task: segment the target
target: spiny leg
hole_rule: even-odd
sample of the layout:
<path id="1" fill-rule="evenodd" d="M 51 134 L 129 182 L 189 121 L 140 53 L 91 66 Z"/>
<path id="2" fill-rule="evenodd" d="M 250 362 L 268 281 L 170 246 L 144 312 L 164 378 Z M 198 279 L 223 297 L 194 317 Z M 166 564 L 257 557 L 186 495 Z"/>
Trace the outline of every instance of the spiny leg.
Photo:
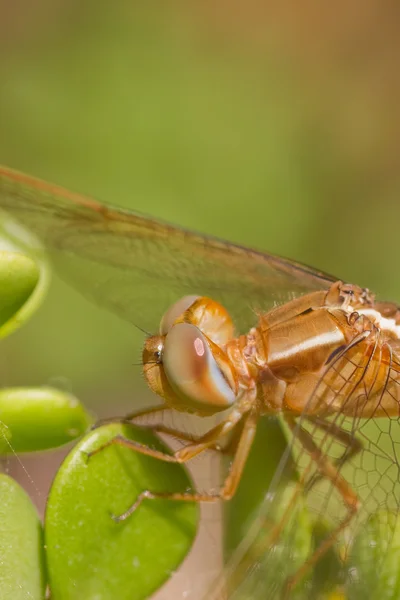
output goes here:
<path id="1" fill-rule="evenodd" d="M 136 411 L 123 417 L 110 417 L 102 419 L 95 423 L 92 429 L 96 429 L 104 425 L 117 422 L 125 424 L 135 424 L 136 419 L 139 419 L 146 416 L 173 410 L 168 405 L 164 404 Z M 156 433 L 163 433 L 180 440 L 195 443 L 199 440 L 199 436 L 191 435 L 193 434 L 183 432 L 175 428 L 167 426 L 163 424 L 157 423 L 153 425 L 145 425 L 140 423 L 139 425 L 149 431 Z M 214 445 L 210 445 L 209 449 L 220 451 L 216 442 Z"/>
<path id="2" fill-rule="evenodd" d="M 103 418 L 96 422 L 92 427 L 92 429 L 96 429 L 101 426 L 116 422 L 121 423 L 133 423 L 136 419 L 144 417 L 150 415 L 167 411 L 168 410 L 172 410 L 167 404 L 164 404 L 142 409 L 128 414 L 122 417 L 109 417 Z"/>
<path id="3" fill-rule="evenodd" d="M 113 517 L 115 521 L 119 522 L 128 518 L 140 505 L 146 499 L 162 499 L 189 502 L 205 502 L 210 503 L 219 500 L 230 500 L 235 493 L 245 466 L 256 432 L 256 426 L 258 418 L 247 416 L 245 421 L 233 460 L 228 473 L 220 490 L 215 493 L 187 493 L 153 492 L 146 490 L 140 494 L 132 506 L 121 515 Z"/>
<path id="4" fill-rule="evenodd" d="M 117 422 L 125 424 L 135 424 L 135 421 L 146 416 L 173 410 L 168 405 L 164 404 L 140 410 L 121 417 L 107 417 L 96 422 L 91 429 L 95 429 L 108 424 Z M 199 437 L 159 423 L 152 425 L 146 425 L 139 423 L 140 427 L 144 428 L 149 431 L 156 433 L 163 433 L 180 440 L 195 443 L 198 441 Z M 218 444 L 210 445 L 210 449 L 219 451 Z"/>
<path id="5" fill-rule="evenodd" d="M 305 450 L 315 462 L 322 476 L 330 480 L 341 496 L 348 510 L 347 515 L 326 540 L 324 540 L 307 561 L 295 574 L 288 579 L 285 591 L 286 597 L 296 585 L 304 576 L 332 546 L 342 532 L 349 524 L 359 509 L 359 500 L 356 493 L 340 473 L 338 469 L 318 447 L 308 432 L 296 423 L 296 419 L 292 416 L 286 415 L 285 419 L 293 433 L 295 434 Z"/>
<path id="6" fill-rule="evenodd" d="M 363 449 L 363 443 L 350 432 L 341 428 L 341 427 L 334 423 L 317 416 L 305 416 L 306 420 L 312 423 L 346 446 L 346 449 L 343 454 L 339 458 L 332 462 L 337 469 L 341 468 L 345 463 L 349 461 Z M 322 473 L 314 474 L 306 488 L 307 494 L 315 484 L 322 478 Z"/>
<path id="7" fill-rule="evenodd" d="M 143 426 L 143 428 L 154 433 L 162 433 L 182 441 L 194 443 L 199 443 L 200 436 L 196 436 L 189 433 L 186 433 L 174 428 L 169 427 L 162 424 L 157 424 L 153 426 Z M 209 446 L 208 449 L 216 451 L 220 453 L 223 451 L 219 447 L 218 442 L 215 442 Z"/>
<path id="8" fill-rule="evenodd" d="M 305 469 L 293 492 L 281 518 L 262 542 L 257 545 L 257 554 L 261 555 L 275 546 L 282 531 L 293 513 L 294 507 L 299 496 L 304 493 L 304 485 L 314 462 L 322 476 L 330 480 L 340 493 L 348 509 L 348 515 L 332 533 L 317 549 L 307 561 L 294 575 L 287 579 L 286 585 L 283 591 L 283 599 L 287 598 L 292 590 L 321 557 L 328 551 L 342 531 L 350 522 L 358 508 L 358 500 L 357 496 L 332 463 L 315 444 L 308 431 L 304 430 L 296 421 L 295 417 L 288 415 L 284 417 L 290 428 L 312 460 Z M 249 562 L 245 559 L 238 567 L 236 571 L 245 574 L 250 566 Z"/>
<path id="9" fill-rule="evenodd" d="M 215 445 L 216 441 L 236 427 L 240 420 L 244 418 L 244 423 L 237 449 L 228 474 L 221 489 L 218 493 L 162 493 L 146 490 L 140 494 L 133 505 L 121 515 L 113 518 L 117 521 L 125 520 L 138 508 L 144 499 L 162 498 L 172 500 L 196 502 L 213 502 L 219 499 L 227 499 L 231 498 L 236 489 L 254 438 L 258 416 L 252 414 L 245 416 L 239 411 L 234 411 L 224 421 L 201 437 L 194 443 L 185 446 L 172 455 L 153 449 L 120 435 L 116 436 L 89 454 L 89 458 L 112 445 L 119 445 L 166 462 L 184 464 L 210 447 Z"/>
<path id="10" fill-rule="evenodd" d="M 162 423 L 157 423 L 153 425 L 146 425 L 140 424 L 140 426 L 155 433 L 163 433 L 165 434 L 183 441 L 187 441 L 193 443 L 199 443 L 199 441 L 201 436 L 197 436 L 184 432 L 172 427 L 167 426 Z M 124 418 L 124 422 L 127 422 L 135 424 L 136 419 L 139 419 L 145 416 L 152 415 L 168 411 L 174 411 L 171 407 L 166 404 L 163 404 L 131 413 Z M 212 444 L 209 449 L 216 449 Z"/>
<path id="11" fill-rule="evenodd" d="M 171 407 L 166 404 L 157 405 L 152 407 L 143 409 L 136 411 L 127 414 L 124 419 L 130 422 L 134 422 L 137 419 L 146 416 L 167 411 L 172 411 Z"/>
<path id="12" fill-rule="evenodd" d="M 198 438 L 192 443 L 187 445 L 173 453 L 172 455 L 161 451 L 156 450 L 145 445 L 120 435 L 114 437 L 88 454 L 89 458 L 105 450 L 107 447 L 115 445 L 126 447 L 132 450 L 159 460 L 172 463 L 183 463 L 193 458 L 215 443 L 218 439 L 222 437 L 232 430 L 243 417 L 239 410 L 231 413 L 226 419 L 206 433 Z M 175 434 L 180 432 L 173 430 Z"/>
<path id="13" fill-rule="evenodd" d="M 214 502 L 218 500 L 229 500 L 234 494 L 240 481 L 243 470 L 255 436 L 257 419 L 251 416 L 247 416 L 240 437 L 236 452 L 227 476 L 220 490 L 215 493 L 172 493 L 168 492 L 162 493 L 146 490 L 140 494 L 132 506 L 122 514 L 113 519 L 118 522 L 125 520 L 140 506 L 144 499 L 163 499 L 190 502 Z M 186 462 L 194 456 L 188 456 L 180 462 Z M 205 446 L 201 451 L 206 450 Z"/>
<path id="14" fill-rule="evenodd" d="M 230 561 L 229 566 L 229 579 L 234 577 L 235 585 L 240 586 L 246 578 L 248 573 L 263 555 L 274 547 L 278 540 L 280 533 L 291 516 L 295 507 L 296 501 L 300 495 L 304 490 L 302 479 L 296 483 L 296 487 L 290 498 L 289 502 L 285 507 L 283 515 L 278 523 L 269 520 L 268 516 L 264 513 L 260 513 L 251 526 L 254 532 L 254 525 L 256 524 L 257 533 L 253 540 L 253 544 L 247 547 L 243 553 L 234 556 L 234 560 Z M 221 600 L 227 598 L 229 594 L 226 587 L 227 583 L 227 579 L 221 576 L 214 584 L 212 600 Z M 259 540 L 257 535 L 264 530 L 268 530 L 268 534 L 264 535 Z M 306 468 L 305 477 L 311 468 L 311 466 Z"/>

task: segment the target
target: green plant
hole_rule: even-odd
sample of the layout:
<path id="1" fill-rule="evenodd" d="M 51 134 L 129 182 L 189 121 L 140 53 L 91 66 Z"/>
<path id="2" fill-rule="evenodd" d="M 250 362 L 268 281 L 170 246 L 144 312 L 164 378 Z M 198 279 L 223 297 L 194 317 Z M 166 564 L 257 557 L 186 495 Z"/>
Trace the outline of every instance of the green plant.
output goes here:
<path id="1" fill-rule="evenodd" d="M 10 388 L 0 390 L 0 450 L 3 455 L 49 450 L 81 437 L 57 472 L 48 500 L 43 525 L 39 519 L 33 503 L 19 484 L 6 474 L 0 476 L 0 502 L 2 515 L 0 529 L 0 587 L 2 600 L 43 599 L 48 584 L 52 598 L 70 600 L 74 598 L 148 598 L 179 565 L 189 550 L 196 534 L 197 506 L 156 501 L 143 506 L 136 518 L 121 524 L 114 521 L 110 512 L 122 513 L 143 489 L 180 490 L 192 485 L 185 470 L 175 465 L 157 463 L 152 459 L 114 446 L 88 460 L 88 453 L 121 431 L 127 436 L 161 449 L 163 445 L 151 432 L 128 424 L 108 424 L 96 429 L 89 429 L 93 420 L 80 402 L 70 394 L 48 386 L 36 388 Z M 0 256 L 0 279 L 2 292 L 0 302 L 0 337 L 5 337 L 25 323 L 44 299 L 49 279 L 49 267 L 40 252 L 33 260 L 20 249 L 3 240 Z"/>

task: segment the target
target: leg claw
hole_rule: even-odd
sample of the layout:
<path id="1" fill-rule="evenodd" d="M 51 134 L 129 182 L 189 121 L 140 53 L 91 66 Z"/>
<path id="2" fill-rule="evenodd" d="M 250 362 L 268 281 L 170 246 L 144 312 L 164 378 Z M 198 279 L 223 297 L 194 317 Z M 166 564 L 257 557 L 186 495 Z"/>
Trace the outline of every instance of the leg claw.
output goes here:
<path id="1" fill-rule="evenodd" d="M 88 464 L 89 460 L 91 456 L 91 453 L 89 452 L 87 452 L 83 450 L 81 450 L 81 454 L 85 459 L 86 464 Z"/>
<path id="2" fill-rule="evenodd" d="M 123 519 L 118 515 L 112 514 L 114 513 L 109 513 L 112 520 L 116 523 L 120 523 Z"/>

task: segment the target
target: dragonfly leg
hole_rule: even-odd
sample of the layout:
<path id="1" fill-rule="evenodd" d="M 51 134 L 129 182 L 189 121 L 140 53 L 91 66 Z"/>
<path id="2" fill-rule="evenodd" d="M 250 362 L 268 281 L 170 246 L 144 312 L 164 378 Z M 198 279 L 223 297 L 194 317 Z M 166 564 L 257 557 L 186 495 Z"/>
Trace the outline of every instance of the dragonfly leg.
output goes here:
<path id="1" fill-rule="evenodd" d="M 162 433 L 182 441 L 190 442 L 195 444 L 199 443 L 200 437 L 191 434 L 187 432 L 183 432 L 177 429 L 166 426 L 162 424 L 157 424 L 149 426 L 144 426 L 144 428 L 155 433 Z M 216 441 L 207 448 L 213 450 L 220 452 L 218 441 Z"/>
<path id="2" fill-rule="evenodd" d="M 135 424 L 136 419 L 140 419 L 146 416 L 173 410 L 167 405 L 160 405 L 149 408 L 133 412 L 123 417 L 110 417 L 102 419 L 95 423 L 91 429 L 96 429 L 101 426 L 116 422 L 129 424 L 131 423 Z M 198 437 L 164 425 L 164 424 L 147 425 L 137 424 L 155 433 L 163 433 L 180 440 L 195 443 L 198 441 Z M 209 446 L 209 450 L 221 451 L 216 441 L 214 444 Z"/>
<path id="3" fill-rule="evenodd" d="M 234 495 L 240 482 L 241 477 L 255 437 L 258 418 L 257 414 L 252 413 L 246 417 L 236 448 L 236 451 L 227 476 L 220 491 L 220 495 L 222 499 L 227 500 L 231 499 Z"/>
<path id="4" fill-rule="evenodd" d="M 218 500 L 229 500 L 234 494 L 240 481 L 241 476 L 256 432 L 256 426 L 258 418 L 252 414 L 245 418 L 245 421 L 237 447 L 237 450 L 231 465 L 227 476 L 220 490 L 214 493 L 184 493 L 180 492 L 172 493 L 167 492 L 163 493 L 146 490 L 140 494 L 132 506 L 119 516 L 112 516 L 116 523 L 125 520 L 134 512 L 135 512 L 145 499 L 160 499 L 189 502 L 214 502 Z M 193 457 L 191 456 L 180 462 L 185 462 Z M 210 431 L 214 431 L 220 427 L 218 426 Z"/>
<path id="5" fill-rule="evenodd" d="M 92 429 L 96 429 L 101 426 L 116 422 L 129 424 L 131 423 L 135 424 L 136 420 L 147 416 L 172 410 L 168 405 L 164 404 L 133 412 L 123 417 L 107 417 L 96 422 Z M 156 433 L 164 433 L 180 440 L 194 443 L 199 439 L 198 437 L 167 426 L 163 424 L 145 425 L 138 423 L 141 427 Z M 211 449 L 218 450 L 217 444 L 215 444 L 209 448 Z"/>
<path id="6" fill-rule="evenodd" d="M 321 476 L 331 481 L 341 495 L 346 505 L 350 508 L 358 505 L 358 498 L 356 493 L 340 473 L 338 468 L 323 452 L 315 443 L 309 432 L 296 422 L 296 418 L 286 414 L 285 419 L 292 432 L 302 445 L 304 449 L 310 456 L 316 464 Z"/>
<path id="7" fill-rule="evenodd" d="M 93 425 L 92 429 L 96 429 L 104 425 L 117 422 L 122 423 L 133 423 L 136 419 L 150 415 L 163 412 L 167 410 L 171 410 L 169 406 L 164 404 L 148 408 L 142 409 L 128 414 L 124 416 L 107 417 L 99 420 Z"/>
<path id="8" fill-rule="evenodd" d="M 332 546 L 336 541 L 338 537 L 349 524 L 359 509 L 359 500 L 356 493 L 340 473 L 337 467 L 317 446 L 308 431 L 297 424 L 295 418 L 291 416 L 286 416 L 285 419 L 293 433 L 295 434 L 305 450 L 310 456 L 316 464 L 321 476 L 331 481 L 342 497 L 348 511 L 346 516 L 341 522 L 323 542 L 319 546 L 312 555 L 295 574 L 288 579 L 285 592 L 287 595 L 305 575 Z"/>
<path id="9" fill-rule="evenodd" d="M 245 417 L 245 421 L 236 453 L 227 477 L 220 491 L 216 493 L 158 493 L 145 490 L 140 494 L 133 505 L 120 516 L 113 518 L 117 521 L 124 520 L 134 512 L 144 499 L 163 498 L 173 500 L 197 502 L 213 502 L 219 499 L 229 499 L 234 493 L 239 482 L 255 433 L 257 417 L 252 415 Z M 140 453 L 166 462 L 184 464 L 210 447 L 214 446 L 219 439 L 232 431 L 243 418 L 243 414 L 239 411 L 233 411 L 225 420 L 192 443 L 185 446 L 171 455 L 154 449 L 120 435 L 116 436 L 92 452 L 88 453 L 89 458 L 113 445 L 119 445 Z M 180 432 L 169 430 L 169 432 L 180 437 Z"/>
<path id="10" fill-rule="evenodd" d="M 306 416 L 305 418 L 310 422 L 314 424 L 319 428 L 323 430 L 328 434 L 344 444 L 346 448 L 341 457 L 335 460 L 333 463 L 337 469 L 341 468 L 344 464 L 350 460 L 355 456 L 363 449 L 363 445 L 361 441 L 353 435 L 353 433 L 343 429 L 337 425 L 320 417 L 314 416 Z M 318 473 L 313 476 L 307 486 L 307 492 L 309 492 L 316 483 L 322 478 L 322 474 Z"/>
<path id="11" fill-rule="evenodd" d="M 337 468 L 321 451 L 315 444 L 310 434 L 297 423 L 296 418 L 289 416 L 284 416 L 291 430 L 296 435 L 299 441 L 313 460 L 305 467 L 305 471 L 295 487 L 293 492 L 281 518 L 275 525 L 271 523 L 268 527 L 269 532 L 256 546 L 257 556 L 272 549 L 277 542 L 282 531 L 292 515 L 297 500 L 304 491 L 305 482 L 310 473 L 313 463 L 317 463 L 318 469 L 323 477 L 328 478 L 339 491 L 343 498 L 348 509 L 348 513 L 345 518 L 326 540 L 322 543 L 304 565 L 299 569 L 287 580 L 282 600 L 286 599 L 297 584 L 313 566 L 329 549 L 333 545 L 340 534 L 352 520 L 358 509 L 358 499 L 355 493 L 341 476 Z M 235 577 L 240 581 L 245 577 L 254 559 L 254 552 L 250 557 L 244 556 L 235 564 Z M 225 580 L 221 580 L 217 586 L 217 593 L 211 597 L 216 600 L 220 598 L 219 594 L 225 589 Z M 259 524 L 259 529 L 261 530 L 268 524 L 265 514 Z"/>
<path id="12" fill-rule="evenodd" d="M 161 423 L 157 423 L 153 425 L 145 425 L 139 424 L 143 427 L 155 433 L 163 433 L 180 440 L 194 443 L 198 443 L 200 436 L 191 435 L 190 433 L 183 432 L 178 429 L 167 426 Z M 131 413 L 125 416 L 123 420 L 124 422 L 135 423 L 136 420 L 146 416 L 173 410 L 168 404 L 163 404 Z M 217 444 L 210 445 L 210 449 L 217 449 Z"/>
<path id="13" fill-rule="evenodd" d="M 153 407 L 143 409 L 129 413 L 124 417 L 124 421 L 134 422 L 137 419 L 146 416 L 164 412 L 172 409 L 166 404 L 160 404 L 162 405 L 151 406 Z"/>

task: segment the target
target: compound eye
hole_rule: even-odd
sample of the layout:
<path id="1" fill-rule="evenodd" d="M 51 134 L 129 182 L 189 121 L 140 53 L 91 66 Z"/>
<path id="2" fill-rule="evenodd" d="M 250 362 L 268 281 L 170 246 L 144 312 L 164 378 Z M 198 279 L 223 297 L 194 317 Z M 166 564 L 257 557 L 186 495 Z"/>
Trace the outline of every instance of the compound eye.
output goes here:
<path id="1" fill-rule="evenodd" d="M 160 325 L 160 335 L 166 335 L 170 331 L 176 320 L 200 297 L 195 295 L 189 295 L 182 298 L 172 305 L 166 312 L 163 316 Z"/>
<path id="2" fill-rule="evenodd" d="M 235 393 L 214 357 L 206 336 L 194 325 L 186 323 L 178 323 L 172 327 L 166 336 L 162 358 L 164 371 L 169 383 L 181 401 L 186 402 L 182 409 L 198 410 L 204 412 L 212 413 L 229 408 L 234 402 L 236 398 Z M 224 364 L 225 370 L 230 367 Z"/>

